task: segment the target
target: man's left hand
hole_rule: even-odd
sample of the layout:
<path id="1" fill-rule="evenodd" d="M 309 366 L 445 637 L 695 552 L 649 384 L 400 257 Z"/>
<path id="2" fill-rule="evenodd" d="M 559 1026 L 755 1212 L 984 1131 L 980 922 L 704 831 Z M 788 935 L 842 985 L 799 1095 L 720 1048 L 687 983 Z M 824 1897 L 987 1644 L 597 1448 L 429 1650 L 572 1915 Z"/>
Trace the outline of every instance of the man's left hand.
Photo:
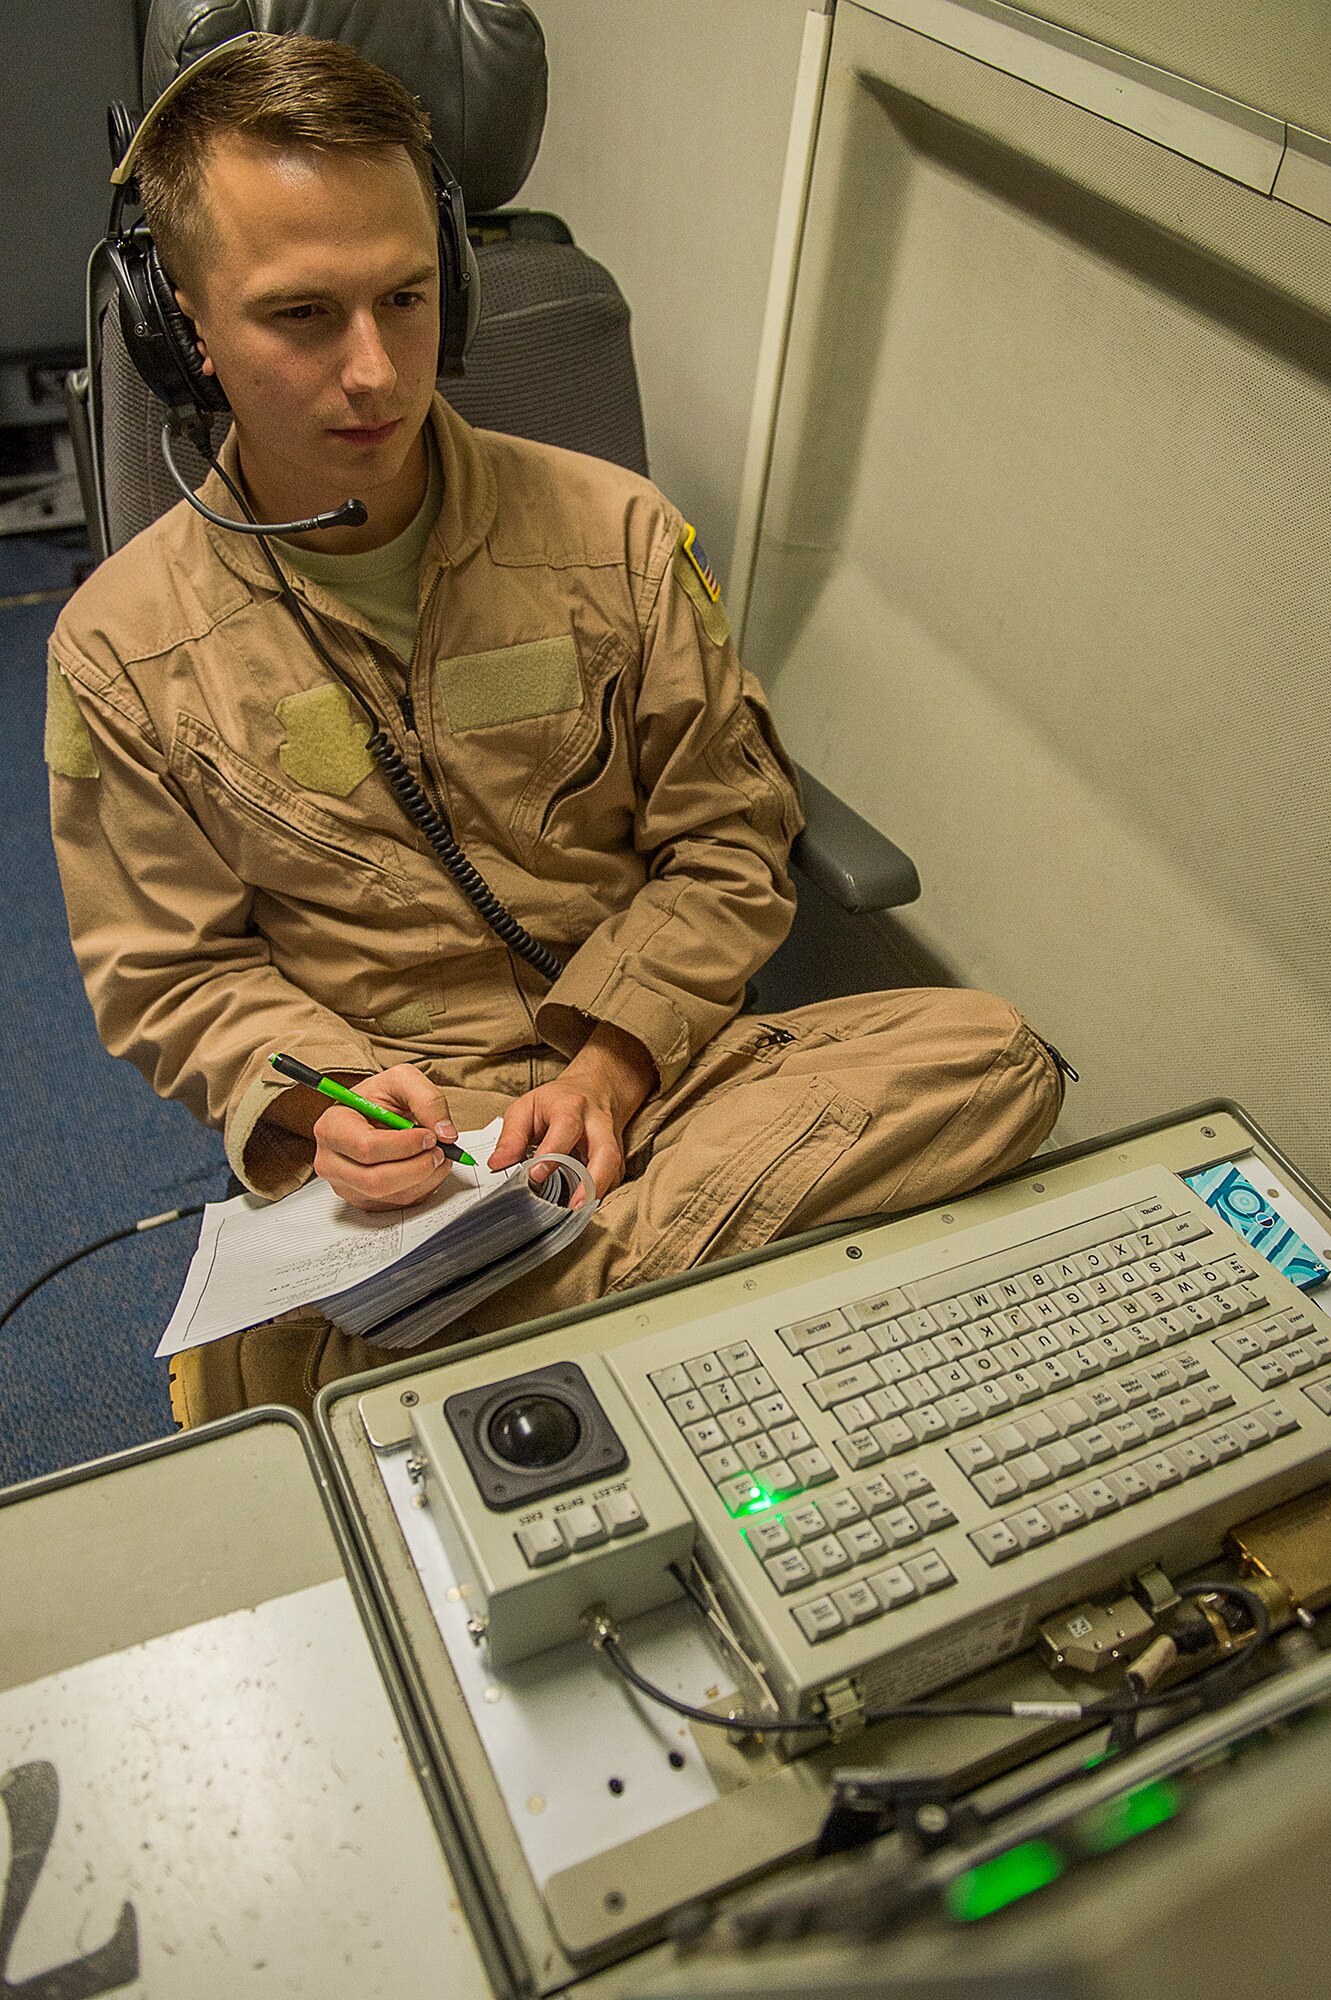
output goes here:
<path id="1" fill-rule="evenodd" d="M 601 1199 L 623 1180 L 624 1170 L 622 1135 L 627 1123 L 657 1084 L 657 1072 L 649 1052 L 633 1037 L 605 1023 L 598 1023 L 581 1049 L 557 1079 L 517 1098 L 504 1115 L 500 1138 L 487 1164 L 495 1171 L 516 1164 L 531 1154 L 564 1153 L 585 1161 Z M 535 1166 L 531 1178 L 538 1183 L 547 1171 Z"/>

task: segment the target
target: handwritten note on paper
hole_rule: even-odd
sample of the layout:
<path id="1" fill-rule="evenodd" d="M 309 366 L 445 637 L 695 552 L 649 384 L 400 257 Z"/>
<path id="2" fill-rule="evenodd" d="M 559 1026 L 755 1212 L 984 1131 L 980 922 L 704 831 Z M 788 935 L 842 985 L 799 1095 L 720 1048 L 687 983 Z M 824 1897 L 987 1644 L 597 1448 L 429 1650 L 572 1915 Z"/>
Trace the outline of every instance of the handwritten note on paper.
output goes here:
<path id="1" fill-rule="evenodd" d="M 494 1173 L 480 1163 L 476 1168 L 454 1167 L 435 1196 L 415 1207 L 373 1214 L 350 1207 L 317 1178 L 277 1203 L 247 1195 L 206 1206 L 198 1246 L 180 1299 L 156 1352 L 161 1358 L 258 1324 L 298 1306 L 329 1297 L 393 1264 L 474 1208 L 485 1194 L 508 1179 L 515 1169 Z M 459 1144 L 482 1163 L 498 1143 L 501 1119 L 482 1130 L 459 1134 Z"/>

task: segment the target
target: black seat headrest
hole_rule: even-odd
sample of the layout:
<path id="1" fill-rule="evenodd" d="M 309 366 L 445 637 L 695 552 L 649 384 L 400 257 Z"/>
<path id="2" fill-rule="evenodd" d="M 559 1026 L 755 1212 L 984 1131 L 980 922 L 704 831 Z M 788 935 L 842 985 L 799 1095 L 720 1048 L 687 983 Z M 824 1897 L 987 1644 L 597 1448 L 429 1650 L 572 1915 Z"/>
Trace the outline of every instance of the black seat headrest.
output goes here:
<path id="1" fill-rule="evenodd" d="M 152 0 L 145 31 L 142 84 L 145 111 L 191 61 L 228 39 L 247 32 L 291 33 L 344 42 L 399 78 L 421 101 L 431 120 L 436 145 L 458 179 L 468 211 L 479 213 L 500 207 L 514 198 L 535 162 L 545 120 L 547 79 L 544 36 L 526 0 L 330 0 Z"/>

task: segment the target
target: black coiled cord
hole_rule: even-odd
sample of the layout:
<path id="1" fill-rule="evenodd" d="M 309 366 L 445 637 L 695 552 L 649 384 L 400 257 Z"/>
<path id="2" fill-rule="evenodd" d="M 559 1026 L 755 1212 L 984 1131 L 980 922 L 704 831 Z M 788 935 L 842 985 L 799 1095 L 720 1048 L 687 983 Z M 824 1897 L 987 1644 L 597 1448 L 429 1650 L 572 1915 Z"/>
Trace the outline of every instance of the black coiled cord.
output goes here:
<path id="1" fill-rule="evenodd" d="M 565 968 L 554 952 L 534 938 L 493 892 L 455 839 L 443 816 L 411 772 L 368 702 L 329 655 L 307 618 L 264 534 L 255 535 L 282 597 L 320 661 L 358 704 L 373 726 L 367 747 L 382 771 L 401 806 L 481 918 L 508 948 L 553 984 Z M 196 443 L 252 526 L 256 520 L 242 491 L 224 469 L 212 449 L 210 435 L 203 428 L 192 432 Z"/>
<path id="2" fill-rule="evenodd" d="M 551 950 L 534 939 L 491 890 L 467 856 L 381 726 L 376 729 L 367 742 L 367 749 L 379 765 L 400 804 L 491 930 L 512 950 L 553 983 L 563 970 L 562 963 Z"/>

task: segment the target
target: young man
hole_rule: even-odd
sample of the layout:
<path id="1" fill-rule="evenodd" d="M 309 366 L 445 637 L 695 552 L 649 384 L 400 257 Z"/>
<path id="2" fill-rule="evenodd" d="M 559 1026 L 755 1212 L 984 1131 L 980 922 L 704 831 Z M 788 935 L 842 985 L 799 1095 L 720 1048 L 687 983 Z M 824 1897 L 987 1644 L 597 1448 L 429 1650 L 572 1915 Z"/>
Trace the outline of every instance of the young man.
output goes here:
<path id="1" fill-rule="evenodd" d="M 536 1149 L 584 1156 L 603 1202 L 577 1246 L 440 1335 L 442 1341 L 524 1320 L 831 1220 L 942 1199 L 1026 1158 L 1054 1124 L 1062 1086 L 1047 1049 L 1007 1004 L 975 992 L 908 990 L 828 1002 L 773 1021 L 739 1015 L 745 981 L 783 939 L 794 908 L 787 854 L 801 823 L 797 789 L 756 682 L 744 674 L 678 514 L 649 483 L 607 463 L 468 428 L 437 394 L 439 275 L 425 117 L 401 85 L 338 44 L 271 36 L 202 67 L 138 138 L 134 164 L 160 257 L 235 418 L 223 461 L 262 520 L 301 519 L 359 497 L 366 523 L 277 545 L 293 586 L 330 652 L 416 770 L 432 773 L 460 845 L 504 904 L 565 963 L 553 986 L 502 945 L 415 832 L 365 747 L 369 726 L 297 628 L 254 542 L 208 525 L 183 502 L 102 566 L 65 609 L 52 640 L 48 737 L 55 835 L 75 948 L 105 1045 L 225 1132 L 229 1160 L 250 1188 L 279 1197 L 316 1171 L 350 1202 L 369 1208 L 418 1202 L 450 1171 L 437 1143 L 504 1114 L 496 1166 Z M 305 1408 L 317 1383 L 382 1357 L 309 1314 L 182 1356 L 172 1387 L 184 1423 L 274 1398 Z M 393 1133 L 278 1082 L 266 1059 L 281 1048 L 418 1120 L 421 1132 Z M 215 474 L 203 500 L 234 512 Z"/>

